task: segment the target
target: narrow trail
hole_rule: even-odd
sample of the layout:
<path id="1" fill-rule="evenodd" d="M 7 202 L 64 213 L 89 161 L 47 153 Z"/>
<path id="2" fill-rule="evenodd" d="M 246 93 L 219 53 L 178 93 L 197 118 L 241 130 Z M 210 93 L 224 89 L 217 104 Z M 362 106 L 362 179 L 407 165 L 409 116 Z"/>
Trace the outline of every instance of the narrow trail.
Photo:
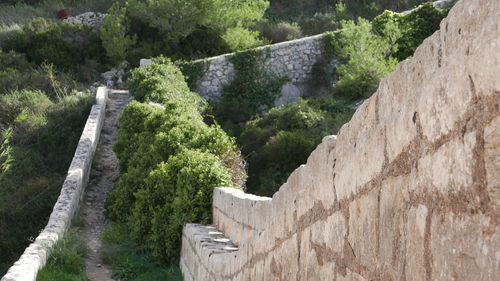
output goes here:
<path id="1" fill-rule="evenodd" d="M 112 147 L 116 140 L 119 125 L 118 120 L 124 108 L 132 99 L 127 91 L 113 90 L 109 92 L 104 122 L 96 152 L 94 163 L 91 170 L 89 183 L 86 189 L 81 210 L 82 218 L 85 224 L 81 230 L 82 238 L 86 243 L 89 249 L 88 255 L 86 258 L 86 272 L 89 278 L 94 281 L 108 281 L 113 280 L 111 277 L 111 269 L 104 265 L 101 254 L 101 245 L 100 236 L 104 228 L 108 223 L 104 206 L 108 192 L 113 189 L 119 178 L 119 174 L 118 161 L 112 149 Z"/>

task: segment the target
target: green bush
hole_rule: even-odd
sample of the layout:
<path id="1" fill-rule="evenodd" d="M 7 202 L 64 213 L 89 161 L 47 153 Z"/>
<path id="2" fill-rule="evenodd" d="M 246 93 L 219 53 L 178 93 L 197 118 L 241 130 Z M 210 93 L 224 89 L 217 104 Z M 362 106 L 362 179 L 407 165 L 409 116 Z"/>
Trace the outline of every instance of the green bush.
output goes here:
<path id="1" fill-rule="evenodd" d="M 330 134 L 335 134 L 340 128 L 345 123 L 351 118 L 353 111 L 342 101 L 316 99 L 307 101 L 301 100 L 297 103 L 292 103 L 276 108 L 271 109 L 266 115 L 254 119 L 248 122 L 238 141 L 247 160 L 249 177 L 247 184 L 248 192 L 266 196 L 272 196 L 284 182 L 292 171 L 305 162 L 312 151 L 320 142 L 323 137 Z"/>
<path id="2" fill-rule="evenodd" d="M 167 162 L 160 163 L 149 175 L 145 180 L 145 187 L 136 192 L 136 203 L 130 221 L 133 228 L 133 234 L 136 239 L 145 241 L 156 257 L 168 263 L 175 263 L 179 257 L 180 239 L 180 233 L 184 224 L 188 222 L 197 222 L 205 224 L 209 223 L 211 219 L 212 189 L 216 186 L 232 186 L 231 178 L 228 170 L 223 166 L 218 157 L 213 154 L 196 150 L 182 150 L 181 152 L 169 158 Z"/>
<path id="3" fill-rule="evenodd" d="M 325 43 L 326 53 L 340 57 L 343 61 L 342 65 L 337 66 L 336 71 L 340 77 L 339 81 L 335 85 L 335 90 L 343 95 L 353 99 L 357 99 L 369 97 L 377 88 L 380 79 L 389 73 L 396 67 L 397 60 L 391 56 L 397 49 L 397 39 L 401 36 L 401 32 L 393 24 L 389 23 L 384 26 L 384 36 L 378 35 L 373 32 L 372 24 L 367 20 L 359 18 L 357 23 L 350 21 L 342 21 L 343 29 L 339 32 L 335 33 L 331 33 L 324 37 Z"/>
<path id="4" fill-rule="evenodd" d="M 290 40 L 297 39 L 302 37 L 302 32 L 300 27 L 296 23 L 280 22 L 276 23 L 272 21 L 267 20 L 263 20 L 255 24 L 253 28 L 257 30 L 261 33 L 263 37 L 270 41 L 272 43 L 277 43 Z"/>
<path id="5" fill-rule="evenodd" d="M 231 28 L 227 29 L 225 33 L 222 36 L 222 38 L 229 47 L 231 52 L 239 51 L 252 48 L 266 44 L 265 42 L 259 39 L 259 31 L 251 31 L 247 29 L 240 26 Z"/>
<path id="6" fill-rule="evenodd" d="M 90 26 L 81 24 L 73 24 L 66 22 L 58 22 L 54 20 L 42 18 L 35 18 L 22 26 L 22 30 L 11 35 L 1 43 L 1 47 L 7 51 L 15 50 L 14 51 L 26 54 L 29 60 L 39 65 L 43 62 L 51 63 L 58 67 L 70 70 L 74 70 L 76 66 L 91 58 L 101 61 L 103 52 L 102 45 L 98 36 Z"/>
<path id="7" fill-rule="evenodd" d="M 174 101 L 180 105 L 185 104 L 192 105 L 201 113 L 207 108 L 207 102 L 195 93 L 190 91 L 181 71 L 167 59 L 162 58 L 158 58 L 159 63 L 155 63 L 148 66 L 135 69 L 132 73 L 128 83 L 129 90 L 136 100 L 143 102 L 154 102 L 162 104 Z"/>
<path id="8" fill-rule="evenodd" d="M 216 118 L 222 125 L 225 130 L 230 132 L 237 137 L 241 131 L 243 124 L 257 114 L 259 114 L 266 108 L 271 108 L 276 98 L 281 92 L 282 86 L 287 79 L 273 76 L 267 73 L 263 66 L 266 58 L 261 51 L 255 50 L 250 50 L 237 53 L 228 59 L 234 66 L 235 72 L 235 76 L 231 82 L 223 87 L 223 95 L 221 101 L 214 103 L 214 114 Z"/>
<path id="9" fill-rule="evenodd" d="M 204 110 L 205 102 L 188 88 L 180 71 L 169 61 L 159 58 L 151 66 L 138 68 L 132 72 L 130 83 L 131 92 L 138 99 L 126 107 L 120 119 L 121 125 L 114 148 L 118 158 L 121 172 L 121 178 L 115 189 L 109 193 L 106 205 L 110 218 L 114 221 L 128 223 L 137 242 L 142 245 L 147 245 L 158 259 L 172 263 L 178 258 L 179 236 L 183 224 L 187 222 L 207 222 L 211 216 L 211 207 L 212 189 L 217 186 L 243 186 L 246 176 L 240 155 L 233 138 L 228 137 L 218 124 L 206 125 L 200 113 Z M 145 104 L 138 101 L 153 102 L 158 105 Z"/>
<path id="10" fill-rule="evenodd" d="M 384 28 L 389 23 L 395 24 L 401 31 L 402 35 L 396 42 L 398 46 L 398 50 L 395 52 L 394 56 L 400 61 L 412 56 L 416 48 L 422 43 L 424 39 L 432 35 L 435 31 L 439 29 L 439 25 L 442 19 L 447 16 L 449 9 L 440 9 L 435 7 L 430 1 L 421 5 L 410 13 L 402 14 L 389 11 L 385 11 L 374 19 L 373 22 L 374 28 L 380 33 L 384 34 Z"/>

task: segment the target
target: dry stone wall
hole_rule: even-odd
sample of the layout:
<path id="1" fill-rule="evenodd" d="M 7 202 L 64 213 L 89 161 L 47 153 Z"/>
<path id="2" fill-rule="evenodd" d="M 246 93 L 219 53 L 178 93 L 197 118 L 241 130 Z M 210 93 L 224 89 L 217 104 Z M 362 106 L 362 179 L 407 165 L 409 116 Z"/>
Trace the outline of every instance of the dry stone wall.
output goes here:
<path id="1" fill-rule="evenodd" d="M 266 46 L 255 49 L 261 51 L 265 65 L 265 69 L 270 73 L 279 77 L 288 77 L 292 85 L 299 86 L 308 82 L 311 78 L 313 66 L 322 55 L 323 45 L 322 40 L 323 34 L 313 36 Z M 230 83 L 234 77 L 234 68 L 232 64 L 229 60 L 233 53 L 205 59 L 193 62 L 203 63 L 208 67 L 203 76 L 198 80 L 197 91 L 200 95 L 207 99 L 219 99 L 223 92 L 223 85 Z M 331 64 L 336 63 L 333 59 Z"/>
<path id="2" fill-rule="evenodd" d="M 350 122 L 343 126 L 338 135 L 326 137 L 310 156 L 306 163 L 293 172 L 287 181 L 272 198 L 253 200 L 249 196 L 220 188 L 214 194 L 214 227 L 191 224 L 184 227 L 180 265 L 186 280 L 404 280 L 497 280 L 500 275 L 500 23 L 500 0 L 463 0 L 458 2 L 441 23 L 441 29 L 423 42 L 412 59 L 400 63 L 395 71 L 382 80 L 376 93 L 357 110 Z M 246 241 L 232 231 L 259 228 Z M 267 202 L 257 207 L 254 203 Z"/>
<path id="3" fill-rule="evenodd" d="M 28 246 L 20 258 L 8 271 L 1 281 L 35 281 L 39 269 L 45 265 L 50 251 L 54 245 L 70 226 L 71 222 L 77 211 L 89 178 L 91 164 L 98 142 L 104 119 L 107 97 L 108 93 L 106 87 L 99 87 L 96 96 L 96 104 L 92 108 L 83 131 L 59 197 L 50 216 L 47 224 L 43 231 L 39 234 L 35 241 Z"/>

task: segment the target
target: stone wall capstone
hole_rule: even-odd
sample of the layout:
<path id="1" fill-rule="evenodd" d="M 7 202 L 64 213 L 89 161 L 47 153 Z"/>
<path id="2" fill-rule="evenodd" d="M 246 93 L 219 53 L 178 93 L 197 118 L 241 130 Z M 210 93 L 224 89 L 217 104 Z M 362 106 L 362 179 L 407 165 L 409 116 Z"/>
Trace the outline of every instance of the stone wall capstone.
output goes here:
<path id="1" fill-rule="evenodd" d="M 351 121 L 343 126 L 337 137 L 329 136 L 313 151 L 306 163 L 293 172 L 287 181 L 271 199 L 264 199 L 268 213 L 252 206 L 252 197 L 220 188 L 214 194 L 214 227 L 188 223 L 183 232 L 180 264 L 185 280 L 233 280 L 485 280 L 497 280 L 500 275 L 500 163 L 500 40 L 500 0 L 461 0 L 452 9 L 439 30 L 423 42 L 412 59 L 401 62 L 395 71 L 382 80 L 376 93 L 359 107 Z M 243 243 L 234 229 L 245 229 L 238 225 L 244 223 L 249 230 L 258 215 L 263 216 L 264 230 L 256 232 Z"/>

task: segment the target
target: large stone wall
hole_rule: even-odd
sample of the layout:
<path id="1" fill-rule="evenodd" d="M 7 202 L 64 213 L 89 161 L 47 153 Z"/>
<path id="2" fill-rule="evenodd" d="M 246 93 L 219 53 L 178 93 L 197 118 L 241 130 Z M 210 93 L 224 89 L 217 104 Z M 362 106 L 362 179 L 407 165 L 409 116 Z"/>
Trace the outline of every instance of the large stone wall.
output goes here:
<path id="1" fill-rule="evenodd" d="M 71 222 L 77 211 L 89 178 L 91 164 L 98 142 L 104 119 L 108 90 L 104 87 L 99 87 L 96 96 L 96 104 L 92 108 L 83 131 L 58 199 L 49 218 L 47 225 L 34 241 L 26 249 L 20 258 L 8 271 L 1 281 L 35 281 L 39 269 L 45 265 L 50 251 L 54 245 L 70 226 Z"/>
<path id="2" fill-rule="evenodd" d="M 288 180 L 272 198 L 254 198 L 226 189 L 218 189 L 214 194 L 214 226 L 188 224 L 183 231 L 180 265 L 186 280 L 404 280 L 497 280 L 500 275 L 500 23 L 500 0 L 462 0 L 455 5 L 446 19 L 441 22 L 441 28 L 418 48 L 413 58 L 400 63 L 395 71 L 381 81 L 378 91 L 359 108 L 349 123 L 344 125 L 337 136 L 326 137 L 303 165 L 293 172 Z M 247 239 L 242 239 L 241 232 L 257 228 Z"/>
<path id="3" fill-rule="evenodd" d="M 322 40 L 323 34 L 313 36 L 261 47 L 255 49 L 260 51 L 265 62 L 265 69 L 270 73 L 280 77 L 288 77 L 291 83 L 289 86 L 293 85 L 297 88 L 308 82 L 311 78 L 313 66 L 322 54 L 323 46 Z M 200 95 L 207 99 L 217 99 L 223 94 L 223 85 L 230 83 L 234 76 L 234 68 L 229 59 L 235 54 L 232 53 L 193 62 L 202 62 L 208 67 L 202 77 L 198 80 L 197 91 Z"/>

